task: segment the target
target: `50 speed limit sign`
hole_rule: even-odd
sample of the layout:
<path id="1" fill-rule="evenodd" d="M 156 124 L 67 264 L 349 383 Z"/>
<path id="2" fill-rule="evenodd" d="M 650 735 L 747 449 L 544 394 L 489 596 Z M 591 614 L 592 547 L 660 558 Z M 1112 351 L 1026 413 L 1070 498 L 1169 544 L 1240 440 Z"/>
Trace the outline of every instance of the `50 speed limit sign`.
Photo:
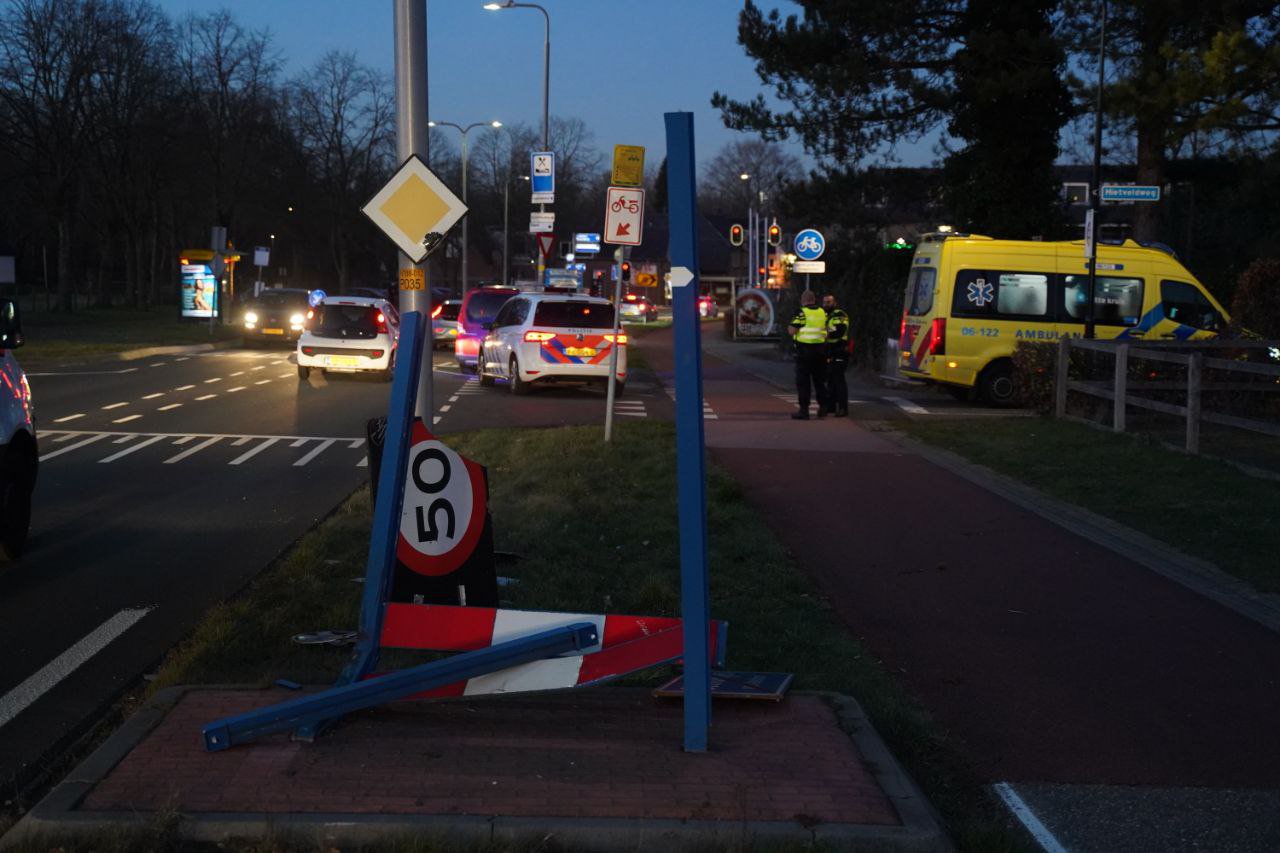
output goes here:
<path id="1" fill-rule="evenodd" d="M 429 576 L 445 575 L 457 570 L 473 553 L 484 529 L 487 505 L 485 477 L 480 465 L 464 458 L 430 434 L 419 420 L 412 431 L 397 549 L 398 560 L 414 572 Z"/>

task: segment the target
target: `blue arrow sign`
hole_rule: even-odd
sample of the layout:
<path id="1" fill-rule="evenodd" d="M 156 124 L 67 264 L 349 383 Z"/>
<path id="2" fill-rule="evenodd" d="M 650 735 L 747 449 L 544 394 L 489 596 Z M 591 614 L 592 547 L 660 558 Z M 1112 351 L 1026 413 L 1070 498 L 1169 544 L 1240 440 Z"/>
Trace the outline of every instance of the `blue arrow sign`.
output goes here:
<path id="1" fill-rule="evenodd" d="M 1160 187 L 1151 185 L 1105 185 L 1101 185 L 1100 200 L 1106 202 L 1136 201 L 1151 202 L 1160 201 Z"/>
<path id="2" fill-rule="evenodd" d="M 796 255 L 801 259 L 807 261 L 813 261 L 821 257 L 825 250 L 825 239 L 821 233 L 815 229 L 809 228 L 797 233 L 794 246 Z"/>

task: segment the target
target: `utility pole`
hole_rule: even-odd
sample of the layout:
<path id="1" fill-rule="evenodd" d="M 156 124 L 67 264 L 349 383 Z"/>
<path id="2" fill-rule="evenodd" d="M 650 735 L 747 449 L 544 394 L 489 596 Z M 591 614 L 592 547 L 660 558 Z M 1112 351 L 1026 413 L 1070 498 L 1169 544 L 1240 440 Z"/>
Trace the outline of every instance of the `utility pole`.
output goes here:
<path id="1" fill-rule="evenodd" d="M 416 154 L 425 162 L 429 162 L 426 0 L 394 0 L 394 59 L 397 147 L 397 157 L 402 162 Z M 432 370 L 432 324 L 428 319 L 416 397 L 415 416 L 420 417 L 429 430 L 433 427 Z M 399 290 L 399 312 L 417 311 L 429 319 L 431 312 L 431 293 L 427 262 L 416 264 L 402 252 L 398 252 L 399 270 L 420 269 L 423 275 L 423 290 Z"/>

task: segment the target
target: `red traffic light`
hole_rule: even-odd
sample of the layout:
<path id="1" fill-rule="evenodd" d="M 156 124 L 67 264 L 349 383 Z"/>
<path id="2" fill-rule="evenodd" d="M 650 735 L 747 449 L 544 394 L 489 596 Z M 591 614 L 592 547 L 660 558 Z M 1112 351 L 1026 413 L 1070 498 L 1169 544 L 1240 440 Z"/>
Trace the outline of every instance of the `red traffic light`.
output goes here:
<path id="1" fill-rule="evenodd" d="M 629 261 L 623 261 L 620 266 L 620 273 L 622 281 L 629 281 L 631 273 L 631 265 Z"/>
<path id="2" fill-rule="evenodd" d="M 733 224 L 730 229 L 729 237 L 731 245 L 736 246 L 741 246 L 744 242 L 744 227 L 738 224 Z"/>
<path id="3" fill-rule="evenodd" d="M 780 244 L 781 238 L 781 228 L 776 224 L 774 224 L 769 227 L 767 234 L 767 240 L 769 245 L 776 246 Z"/>

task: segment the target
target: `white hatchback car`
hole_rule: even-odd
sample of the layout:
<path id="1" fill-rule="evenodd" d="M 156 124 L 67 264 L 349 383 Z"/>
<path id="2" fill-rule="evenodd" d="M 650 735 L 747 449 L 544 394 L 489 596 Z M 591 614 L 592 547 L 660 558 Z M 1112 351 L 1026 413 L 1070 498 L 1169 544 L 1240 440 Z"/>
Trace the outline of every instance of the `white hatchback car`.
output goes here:
<path id="1" fill-rule="evenodd" d="M 0 378 L 4 386 L 0 393 L 0 547 L 11 560 L 21 555 L 27 541 L 32 509 L 32 497 L 38 470 L 38 451 L 31 393 L 25 373 L 11 351 L 24 343 L 16 303 L 12 300 L 0 298 Z"/>
<path id="2" fill-rule="evenodd" d="M 399 314 L 386 299 L 352 296 L 332 296 L 325 298 L 307 312 L 307 319 L 297 346 L 297 366 L 299 379 L 307 379 L 311 369 L 344 372 L 376 371 L 387 381 L 391 380 L 394 369 L 399 328 Z"/>
<path id="3" fill-rule="evenodd" d="M 477 370 L 481 385 L 492 385 L 496 378 L 506 379 L 513 394 L 526 394 L 534 384 L 567 383 L 607 383 L 612 352 L 617 347 L 616 394 L 623 393 L 627 372 L 626 348 L 627 334 L 620 332 L 614 336 L 614 306 L 603 298 L 571 294 L 524 293 L 510 299 L 495 316 L 483 341 Z"/>

